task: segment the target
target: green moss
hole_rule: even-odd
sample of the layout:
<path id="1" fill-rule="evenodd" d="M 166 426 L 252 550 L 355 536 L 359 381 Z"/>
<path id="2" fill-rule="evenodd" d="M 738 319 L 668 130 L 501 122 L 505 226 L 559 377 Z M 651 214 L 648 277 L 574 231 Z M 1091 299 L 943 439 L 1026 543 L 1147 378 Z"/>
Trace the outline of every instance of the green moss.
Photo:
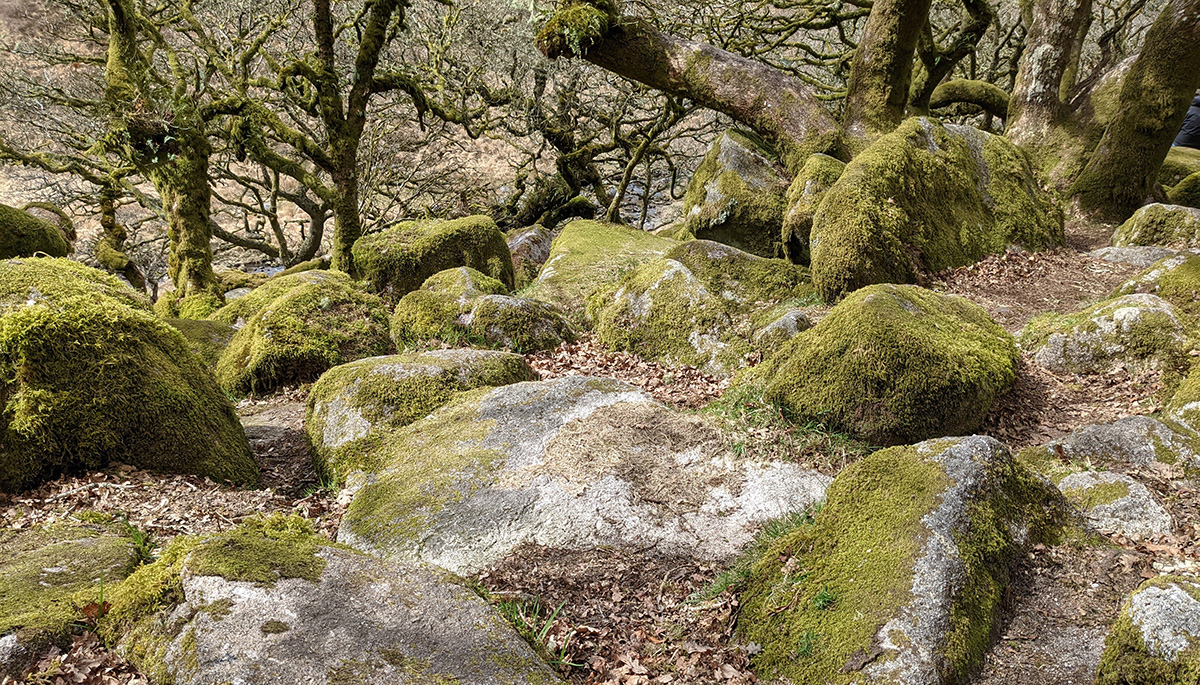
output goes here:
<path id="1" fill-rule="evenodd" d="M 503 234 L 492 220 L 485 216 L 475 216 L 457 220 L 402 223 L 384 232 L 362 237 L 353 246 L 354 263 L 373 290 L 393 298 L 398 298 L 420 287 L 425 280 L 441 271 L 461 266 L 468 266 L 500 281 L 510 290 L 514 284 L 512 260 Z"/>
<path id="2" fill-rule="evenodd" d="M 71 252 L 71 246 L 57 227 L 24 211 L 0 204 L 0 260 L 15 257 L 30 257 L 36 254 L 40 254 L 52 257 L 64 257 Z"/>
<path id="3" fill-rule="evenodd" d="M 525 296 L 558 305 L 568 312 L 580 312 L 584 307 L 589 297 L 602 288 L 613 285 L 624 275 L 639 265 L 662 255 L 678 243 L 651 233 L 623 226 L 588 220 L 578 220 L 567 224 L 552 244 L 550 255 L 534 285 L 524 292 Z"/>
<path id="4" fill-rule="evenodd" d="M 324 374 L 310 392 L 304 428 L 313 447 L 315 467 L 322 475 L 340 482 L 351 471 L 369 468 L 375 463 L 373 455 L 385 436 L 428 415 L 451 400 L 456 393 L 480 387 L 500 386 L 539 378 L 522 357 L 512 354 L 486 353 L 485 357 L 456 358 L 453 353 L 413 353 L 367 359 L 334 368 Z M 370 427 L 362 435 L 350 434 L 350 425 L 361 422 Z"/>
<path id="5" fill-rule="evenodd" d="M 57 297 L 59 286 L 52 277 L 42 286 L 26 286 L 24 277 L 14 277 L 4 302 L 29 297 L 29 288 L 38 289 L 44 296 L 0 314 L 0 377 L 6 379 L 5 431 L 0 435 L 0 490 L 19 491 L 62 473 L 99 468 L 114 460 L 154 471 L 203 475 L 222 482 L 255 483 L 259 475 L 240 423 L 232 407 L 200 360 L 193 355 L 182 335 L 152 315 L 104 295 L 103 287 L 83 296 Z M 69 267 L 57 276 L 70 278 L 76 271 Z M 21 268 L 11 260 L 0 271 Z M 41 263 L 35 271 L 52 265 Z"/>
<path id="6" fill-rule="evenodd" d="M 785 200 L 786 209 L 781 230 L 781 242 L 785 256 L 796 263 L 805 264 L 810 263 L 810 234 L 815 213 L 821 201 L 830 188 L 836 183 L 845 169 L 845 163 L 835 158 L 822 154 L 814 154 L 808 158 L 789 186 Z"/>
<path id="7" fill-rule="evenodd" d="M 1169 150 L 1159 170 L 1157 179 L 1160 184 L 1166 187 L 1175 186 L 1185 179 L 1193 174 L 1200 173 L 1200 149 L 1180 146 L 1173 146 Z"/>
<path id="8" fill-rule="evenodd" d="M 1043 446 L 1027 448 L 1019 452 L 1017 457 L 1018 461 L 1032 471 L 1040 474 L 1056 485 L 1069 475 L 1083 469 L 1084 465 L 1078 466 L 1064 462 L 1050 449 Z"/>
<path id="9" fill-rule="evenodd" d="M 620 18 L 615 0 L 570 0 L 558 4 L 556 11 L 547 19 L 536 35 L 536 45 L 545 54 L 552 57 L 567 56 L 581 56 L 593 45 L 604 37 Z"/>
<path id="10" fill-rule="evenodd" d="M 182 334 L 186 340 L 190 349 L 204 364 L 207 368 L 214 369 L 217 363 L 236 331 L 232 327 L 222 323 L 208 320 L 182 319 L 165 319 L 165 322 Z"/>
<path id="11" fill-rule="evenodd" d="M 1007 115 L 1010 99 L 1007 92 L 995 85 L 986 81 L 965 79 L 952 79 L 941 83 L 932 92 L 928 105 L 930 109 L 938 109 L 957 103 L 967 103 L 976 105 L 988 113 L 1003 118 Z"/>
<path id="12" fill-rule="evenodd" d="M 1176 389 L 1166 407 L 1167 414 L 1194 426 L 1200 426 L 1200 365 L 1194 365 L 1190 371 Z M 1160 458 L 1165 463 L 1174 463 L 1174 461 L 1166 461 Z M 1173 455 L 1172 450 L 1165 450 Z M 1173 458 L 1178 461 L 1178 455 Z"/>
<path id="13" fill-rule="evenodd" d="M 1099 483 L 1089 487 L 1066 488 L 1063 493 L 1068 499 L 1083 510 L 1088 511 L 1098 506 L 1111 503 L 1129 496 L 1130 491 L 1128 485 L 1123 482 L 1114 482 L 1110 483 Z"/>
<path id="14" fill-rule="evenodd" d="M 942 270 L 968 264 L 1016 244 L 1035 251 L 1064 243 L 1062 213 L 1038 186 L 1026 155 L 1006 139 L 963 127 L 951 129 L 922 118 L 908 120 L 855 158 L 822 200 L 814 217 L 810 240 L 814 284 L 822 296 L 831 300 L 871 283 L 911 283 Z"/>
<path id="15" fill-rule="evenodd" d="M 363 486 L 347 510 L 343 522 L 355 535 L 377 546 L 410 545 L 446 505 L 461 500 L 491 482 L 494 464 L 503 458 L 501 452 L 479 446 L 494 422 L 479 419 L 479 403 L 490 390 L 482 388 L 458 395 L 452 403 L 430 416 L 393 433 L 375 457 L 382 468 L 375 479 Z"/>
<path id="16" fill-rule="evenodd" d="M 286 384 L 313 380 L 328 368 L 360 358 L 385 354 L 391 350 L 386 311 L 379 297 L 360 291 L 344 273 L 311 271 L 270 281 L 213 314 L 211 320 L 240 328 L 233 336 L 217 364 L 217 377 L 223 388 L 234 393 L 265 392 Z"/>
<path id="17" fill-rule="evenodd" d="M 214 272 L 214 275 L 222 293 L 241 288 L 255 288 L 263 284 L 270 278 L 267 274 L 261 273 L 250 273 L 237 270 L 222 270 Z"/>
<path id="18" fill-rule="evenodd" d="M 149 302 L 140 294 L 114 276 L 69 259 L 30 258 L 0 261 L 0 308 L 4 311 L 24 307 L 27 303 L 44 301 L 59 307 L 63 302 L 81 297 L 93 301 L 111 299 L 119 303 L 144 312 L 152 311 Z"/>
<path id="19" fill-rule="evenodd" d="M 1173 368 L 1181 365 L 1187 346 L 1186 331 L 1173 311 L 1155 308 L 1126 296 L 1103 301 L 1078 312 L 1067 314 L 1047 314 L 1034 318 L 1020 334 L 1021 347 L 1040 355 L 1043 348 L 1052 341 L 1052 336 L 1063 335 L 1067 339 L 1061 357 L 1056 353 L 1041 363 L 1080 373 L 1096 373 L 1107 369 L 1116 361 L 1154 364 L 1166 368 Z M 1126 317 L 1119 321 L 1115 320 L 1115 313 L 1130 306 L 1142 310 L 1136 320 Z"/>
<path id="20" fill-rule="evenodd" d="M 769 258 L 783 255 L 782 230 L 787 184 L 777 166 L 774 153 L 762 141 L 731 129 L 716 140 L 690 181 L 684 200 L 681 235 L 728 244 L 750 253 Z"/>
<path id="21" fill-rule="evenodd" d="M 329 542 L 315 534 L 309 522 L 301 517 L 276 515 L 269 518 L 250 519 L 235 529 L 206 540 L 192 549 L 185 566 L 189 573 L 196 576 L 219 576 L 228 580 L 250 582 L 271 587 L 277 580 L 288 578 L 300 578 L 315 582 L 320 578 L 327 562 L 315 553 Z"/>
<path id="22" fill-rule="evenodd" d="M 1200 171 L 1198 171 L 1188 176 L 1167 191 L 1169 201 L 1173 204 L 1195 208 L 1200 208 Z"/>
<path id="23" fill-rule="evenodd" d="M 944 296 L 912 286 L 879 285 L 854 292 L 815 327 L 799 334 L 766 360 L 735 380 L 735 385 L 759 385 L 798 422 L 813 421 L 877 444 L 898 444 L 933 437 L 964 434 L 976 429 L 995 399 L 1013 383 L 1018 355 L 1013 339 L 981 309 L 961 297 Z"/>
<path id="24" fill-rule="evenodd" d="M 1173 205 L 1151 204 L 1140 208 L 1127 220 L 1116 229 L 1112 238 L 1113 246 L 1133 246 L 1172 245 L 1195 246 L 1200 245 L 1200 210 Z"/>
<path id="25" fill-rule="evenodd" d="M 786 678 L 795 683 L 861 683 L 863 675 L 846 666 L 852 657 L 871 654 L 877 632 L 913 600 L 914 567 L 931 533 L 922 520 L 938 506 L 943 493 L 953 484 L 942 466 L 932 457 L 950 445 L 899 447 L 877 452 L 847 467 L 834 481 L 813 526 L 798 527 L 770 546 L 751 569 L 737 628 L 744 638 L 762 645 L 762 651 L 752 662 L 761 676 Z M 1001 459 L 992 467 L 986 492 L 967 507 L 967 521 L 955 525 L 955 541 L 963 565 L 962 588 L 952 600 L 944 657 L 951 672 L 944 674 L 947 682 L 959 682 L 986 652 L 1007 578 L 1007 567 L 1016 549 L 1009 530 L 1026 522 L 1035 539 L 1048 534 L 1060 512 L 1045 509 L 1048 492 L 1036 477 L 1009 459 Z M 837 597 L 832 604 L 817 598 Z"/>
<path id="26" fill-rule="evenodd" d="M 330 268 L 330 257 L 319 257 L 306 261 L 295 264 L 274 275 L 272 278 L 280 278 L 308 271 L 327 270 Z"/>
<path id="27" fill-rule="evenodd" d="M 44 527 L 21 530 L 0 530 L 0 636 L 16 632 L 31 640 L 60 640 L 67 637 L 74 622 L 82 617 L 79 608 L 101 599 L 101 584 L 110 589 L 135 569 L 140 560 L 136 543 L 118 526 L 97 523 L 78 525 L 61 523 Z"/>
<path id="28" fill-rule="evenodd" d="M 281 634 L 287 632 L 291 629 L 290 625 L 284 622 L 272 619 L 264 623 L 260 628 L 261 632 L 266 635 Z"/>
<path id="29" fill-rule="evenodd" d="M 1142 273 L 1118 287 L 1113 293 L 1112 297 L 1138 293 L 1154 294 L 1172 304 L 1190 317 L 1200 320 L 1200 257 L 1188 254 L 1167 258 L 1158 262 Z"/>
<path id="30" fill-rule="evenodd" d="M 1097 673 L 1096 685 L 1188 685 L 1200 681 L 1200 651 L 1194 643 L 1172 660 L 1167 660 L 1150 652 L 1145 642 L 1141 628 L 1135 624 L 1130 614 L 1130 603 L 1136 595 L 1152 587 L 1163 588 L 1174 585 L 1180 587 L 1196 598 L 1200 598 L 1200 591 L 1192 580 L 1173 576 L 1159 576 L 1144 583 L 1133 593 L 1122 609 L 1107 638 Z"/>

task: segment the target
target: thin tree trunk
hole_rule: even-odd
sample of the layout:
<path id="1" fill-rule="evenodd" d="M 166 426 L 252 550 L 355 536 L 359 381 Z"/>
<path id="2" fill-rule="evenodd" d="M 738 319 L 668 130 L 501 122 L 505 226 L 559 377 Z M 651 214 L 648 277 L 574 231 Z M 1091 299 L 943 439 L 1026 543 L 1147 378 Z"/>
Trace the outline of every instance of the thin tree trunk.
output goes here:
<path id="1" fill-rule="evenodd" d="M 185 146 L 176 158 L 159 167 L 151 168 L 149 175 L 162 199 L 163 207 L 168 219 L 169 275 L 175 287 L 177 303 L 191 296 L 206 294 L 216 295 L 219 289 L 213 272 L 212 261 L 210 217 L 211 211 L 211 188 L 208 174 L 209 152 L 207 140 L 200 134 L 186 136 Z"/>
<path id="2" fill-rule="evenodd" d="M 847 135 L 866 143 L 893 130 L 903 119 L 909 98 L 914 53 L 928 17 L 931 0 L 875 0 L 853 59 L 848 87 L 845 123 Z"/>
<path id="3" fill-rule="evenodd" d="M 1062 103 L 1060 96 L 1063 82 L 1071 65 L 1073 54 L 1070 48 L 1082 25 L 1089 20 L 1092 0 L 1034 0 L 1024 18 L 1028 32 L 1009 107 L 1006 134 L 1012 141 L 1030 150 L 1045 149 L 1049 140 L 1056 134 L 1061 123 Z"/>

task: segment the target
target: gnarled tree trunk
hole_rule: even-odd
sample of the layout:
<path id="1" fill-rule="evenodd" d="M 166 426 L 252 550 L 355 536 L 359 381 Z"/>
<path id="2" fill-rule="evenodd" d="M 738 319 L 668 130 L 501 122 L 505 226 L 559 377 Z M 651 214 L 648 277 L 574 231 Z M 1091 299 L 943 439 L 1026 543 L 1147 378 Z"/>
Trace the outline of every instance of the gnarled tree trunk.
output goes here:
<path id="1" fill-rule="evenodd" d="M 875 0 L 857 49 L 854 54 L 848 87 L 845 124 L 847 133 L 857 141 L 866 143 L 893 130 L 903 119 L 908 102 L 913 68 L 913 55 L 928 17 L 931 0 Z"/>

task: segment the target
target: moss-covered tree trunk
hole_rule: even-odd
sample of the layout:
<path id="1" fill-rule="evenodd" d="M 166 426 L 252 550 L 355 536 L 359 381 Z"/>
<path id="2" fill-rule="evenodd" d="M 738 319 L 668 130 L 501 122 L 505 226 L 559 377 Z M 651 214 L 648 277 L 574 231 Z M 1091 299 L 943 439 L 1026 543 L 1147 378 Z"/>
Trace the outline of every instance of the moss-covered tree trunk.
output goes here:
<path id="1" fill-rule="evenodd" d="M 909 106 L 915 113 L 924 113 L 928 111 L 933 94 L 941 87 L 943 81 L 965 57 L 973 53 L 984 34 L 995 18 L 995 14 L 988 0 L 962 0 L 966 14 L 958 30 L 944 48 L 939 46 L 933 34 L 931 23 L 927 21 L 922 29 L 917 50 L 922 68 L 914 75 L 910 93 Z M 1005 92 L 1003 111 L 998 115 L 1003 119 L 1007 114 L 1007 96 Z"/>
<path id="2" fill-rule="evenodd" d="M 1029 31 L 1009 105 L 1006 134 L 1012 141 L 1030 150 L 1058 148 L 1051 140 L 1059 135 L 1063 110 L 1060 95 L 1064 79 L 1073 69 L 1072 60 L 1079 56 L 1071 47 L 1082 26 L 1090 20 L 1091 0 L 1034 0 L 1023 7 L 1023 19 Z"/>
<path id="3" fill-rule="evenodd" d="M 1156 199 L 1157 173 L 1185 116 L 1194 93 L 1200 86 L 1200 0 L 1173 0 L 1168 3 L 1147 33 L 1144 46 L 1122 83 L 1118 112 L 1111 119 L 1099 144 L 1072 188 L 1081 210 L 1092 216 L 1112 221 L 1123 221 L 1148 200 Z"/>
<path id="4" fill-rule="evenodd" d="M 137 265 L 125 254 L 124 247 L 127 236 L 126 229 L 117 221 L 117 202 L 119 195 L 117 188 L 110 184 L 102 187 L 99 195 L 100 213 L 101 237 L 95 248 L 95 257 L 105 268 L 123 275 L 136 290 L 144 291 L 147 285 L 144 277 Z"/>
<path id="5" fill-rule="evenodd" d="M 562 9 L 545 24 L 538 37 L 538 47 L 549 59 L 578 56 L 609 71 L 668 94 L 689 98 L 702 106 L 724 113 L 755 131 L 775 145 L 783 162 L 794 174 L 811 153 L 822 152 L 844 160 L 849 158 L 842 129 L 804 84 L 777 69 L 703 43 L 662 34 L 644 22 L 607 15 L 598 5 L 582 4 Z M 579 18 L 589 10 L 597 16 Z"/>
<path id="6" fill-rule="evenodd" d="M 355 160 L 351 160 L 348 164 L 342 167 L 341 172 L 333 175 L 337 196 L 333 207 L 334 215 L 334 232 L 331 256 L 331 268 L 357 277 L 351 250 L 355 241 L 362 236 L 362 226 L 360 213 L 358 189 L 358 177 Z"/>
<path id="7" fill-rule="evenodd" d="M 891 131 L 903 120 L 908 101 L 913 65 L 913 56 L 928 16 L 930 0 L 875 0 L 858 46 L 855 51 L 848 85 L 845 123 L 847 133 L 855 140 L 868 142 Z"/>
<path id="8" fill-rule="evenodd" d="M 210 148 L 207 140 L 201 133 L 181 137 L 183 144 L 178 155 L 164 164 L 150 169 L 148 173 L 162 200 L 168 223 L 169 275 L 175 287 L 174 299 L 182 315 L 191 313 L 197 317 L 206 316 L 221 298 L 212 267 L 211 232 L 210 222 L 211 206 L 211 185 L 208 170 Z M 192 310 L 184 300 L 198 298 L 206 303 L 199 308 L 209 311 Z"/>

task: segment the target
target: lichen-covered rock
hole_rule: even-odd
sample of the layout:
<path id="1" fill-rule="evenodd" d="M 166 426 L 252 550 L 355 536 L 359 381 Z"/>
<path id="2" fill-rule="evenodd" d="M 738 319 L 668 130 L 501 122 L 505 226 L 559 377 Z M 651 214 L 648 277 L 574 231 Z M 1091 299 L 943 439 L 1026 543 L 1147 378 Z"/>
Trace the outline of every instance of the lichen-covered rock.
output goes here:
<path id="1" fill-rule="evenodd" d="M 1165 412 L 1166 416 L 1170 419 L 1180 423 L 1188 430 L 1194 433 L 1200 432 L 1200 365 L 1194 365 L 1189 373 L 1176 389 L 1172 399 L 1168 402 Z M 1200 468 L 1200 458 L 1192 464 Z"/>
<path id="2" fill-rule="evenodd" d="M 791 463 L 761 462 L 733 454 L 721 434 L 702 419 L 669 410 L 634 388 L 608 379 L 568 377 L 459 394 L 451 403 L 422 420 L 392 433 L 376 456 L 381 468 L 348 481 L 356 491 L 339 532 L 339 541 L 384 557 L 429 562 L 458 573 L 472 573 L 503 559 L 524 543 L 567 549 L 589 549 L 605 546 L 626 547 L 712 560 L 729 558 L 751 539 L 758 525 L 788 512 L 808 508 L 821 499 L 828 479 Z"/>
<path id="3" fill-rule="evenodd" d="M 751 662 L 762 676 L 783 678 L 795 683 L 897 683 L 927 685 L 963 682 L 989 648 L 1009 581 L 1010 564 L 1025 545 L 1053 539 L 1067 507 L 1053 487 L 1015 461 L 1007 449 L 993 438 L 973 436 L 881 450 L 845 468 L 830 486 L 825 504 L 812 525 L 799 527 L 773 543 L 752 567 L 746 591 L 742 594 L 738 628 L 744 639 L 761 645 L 762 652 Z"/>
<path id="4" fill-rule="evenodd" d="M 0 204 L 0 259 L 7 259 L 15 257 L 31 257 L 37 254 L 53 257 L 65 257 L 70 253 L 71 247 L 63 233 L 53 224 L 38 218 L 27 212 Z"/>
<path id="5" fill-rule="evenodd" d="M 1117 228 L 1112 237 L 1112 245 L 1120 247 L 1125 246 L 1174 245 L 1190 247 L 1200 247 L 1200 209 L 1176 205 L 1156 204 L 1142 206 L 1127 220 Z"/>
<path id="6" fill-rule="evenodd" d="M 1096 685 L 1189 685 L 1200 680 L 1200 597 L 1200 585 L 1193 579 L 1174 576 L 1161 576 L 1144 582 L 1126 601 L 1107 639 L 1097 674 Z"/>
<path id="7" fill-rule="evenodd" d="M 599 289 L 615 284 L 624 274 L 642 264 L 661 256 L 678 243 L 676 241 L 633 228 L 589 220 L 578 220 L 567 224 L 552 244 L 550 257 L 544 265 L 536 281 L 524 294 L 528 297 L 557 305 L 568 312 L 581 313 L 589 297 Z"/>
<path id="8" fill-rule="evenodd" d="M 1145 535 L 1169 533 L 1174 529 L 1171 517 L 1145 486 L 1126 475 L 1110 472 L 1084 471 L 1067 475 L 1057 485 L 1068 500 L 1082 510 L 1088 521 L 1098 529 L 1118 532 L 1128 535 Z"/>
<path id="9" fill-rule="evenodd" d="M 313 381 L 328 368 L 362 358 L 391 352 L 387 311 L 379 297 L 362 291 L 345 274 L 326 271 L 307 271 L 295 275 L 272 279 L 245 297 L 228 304 L 213 314 L 210 319 L 233 327 L 236 331 L 217 363 L 216 374 L 223 388 L 232 393 L 266 392 L 289 383 Z"/>
<path id="10" fill-rule="evenodd" d="M 1167 156 L 1159 170 L 1158 182 L 1165 187 L 1173 187 L 1192 174 L 1200 173 L 1200 149 L 1178 146 L 1172 146 L 1168 152 Z"/>
<path id="11" fill-rule="evenodd" d="M 538 375 L 521 356 L 507 352 L 459 349 L 368 358 L 333 368 L 322 375 L 309 394 L 305 428 L 314 451 L 314 459 L 318 472 L 339 482 L 352 470 L 366 468 L 371 454 L 387 434 L 426 416 L 445 404 L 458 392 L 486 386 L 493 387 L 540 379 Z"/>
<path id="12" fill-rule="evenodd" d="M 782 168 L 767 145 L 731 128 L 715 141 L 690 181 L 684 200 L 682 224 L 679 235 L 718 242 L 764 257 L 782 256 L 782 227 L 788 183 Z"/>
<path id="13" fill-rule="evenodd" d="M 767 353 L 773 352 L 796 336 L 812 327 L 811 321 L 803 310 L 796 309 L 787 312 L 759 330 L 754 335 L 755 347 Z"/>
<path id="14" fill-rule="evenodd" d="M 467 267 L 460 267 L 435 274 L 417 290 L 405 295 L 397 305 L 391 321 L 391 334 L 397 346 L 402 348 L 435 340 L 456 344 L 465 341 L 520 351 L 548 350 L 575 339 L 574 327 L 555 307 L 539 301 L 503 295 L 506 290 L 501 283 Z"/>
<path id="15" fill-rule="evenodd" d="M 424 221 L 403 223 L 380 233 L 364 236 L 356 241 L 352 249 L 355 266 L 374 291 L 386 295 L 393 301 L 420 287 L 425 280 L 439 272 L 461 266 L 470 267 L 500 281 L 510 290 L 515 286 L 512 258 L 505 237 L 493 220 L 485 216 L 472 216 L 448 221 Z"/>
<path id="16" fill-rule="evenodd" d="M 977 428 L 996 398 L 1008 389 L 1014 379 L 1018 354 L 1012 338 L 979 307 L 960 297 L 940 295 L 914 286 L 878 285 L 862 289 L 850 295 L 813 328 L 801 333 L 734 383 L 763 386 L 768 397 L 781 404 L 796 420 L 818 422 L 833 430 L 844 431 L 878 445 L 901 444 L 938 436 L 967 434 Z"/>
<path id="17" fill-rule="evenodd" d="M 101 625 L 101 633 L 155 682 L 194 685 L 209 683 L 433 683 L 554 683 L 557 677 L 497 613 L 456 578 L 428 569 L 387 563 L 335 545 L 318 536 L 303 519 L 279 517 L 253 520 L 231 531 L 203 538 L 176 538 L 155 563 L 142 569 L 112 591 L 112 609 Z"/>
<path id="18" fill-rule="evenodd" d="M 909 119 L 854 158 L 818 206 L 810 236 L 813 282 L 823 297 L 831 300 L 872 283 L 913 283 L 922 275 L 975 262 L 987 254 L 998 253 L 1015 244 L 1034 251 L 1064 243 L 1062 213 L 1038 184 L 1026 154 L 1003 137 L 962 126 L 940 124 L 925 118 Z"/>
<path id="19" fill-rule="evenodd" d="M 4 380 L 4 428 L 0 435 L 0 491 L 17 492 L 66 472 L 101 468 L 113 460 L 160 472 L 194 474 L 237 483 L 256 483 L 258 472 L 232 405 L 180 333 L 147 311 L 145 301 L 112 276 L 65 259 L 16 259 L 0 262 L 0 375 Z"/>
<path id="20" fill-rule="evenodd" d="M 1165 364 L 1184 353 L 1192 326 L 1175 306 L 1158 296 L 1147 294 L 1131 294 L 1104 301 L 1073 314 L 1047 314 L 1034 319 L 1023 332 L 1020 341 L 1023 348 L 1033 352 L 1034 361 L 1045 368 L 1058 372 L 1097 373 L 1108 369 L 1115 363 Z"/>
<path id="21" fill-rule="evenodd" d="M 101 583 L 117 584 L 140 563 L 142 551 L 128 535 L 108 517 L 90 512 L 81 512 L 76 516 L 91 522 L 63 523 L 20 530 L 0 529 L 0 679 L 7 675 L 18 680 L 47 642 L 69 640 L 72 624 L 82 617 L 79 608 L 101 600 Z"/>
<path id="22" fill-rule="evenodd" d="M 1146 293 L 1155 295 L 1167 301 L 1186 314 L 1194 318 L 1200 316 L 1200 256 L 1190 253 L 1181 253 L 1162 260 L 1154 264 L 1146 271 L 1118 287 L 1112 295 L 1119 296 L 1137 293 Z"/>
<path id="23" fill-rule="evenodd" d="M 813 297 L 807 270 L 784 260 L 765 259 L 724 244 L 697 239 L 675 247 L 662 258 L 640 266 L 619 282 L 614 292 L 602 292 L 593 297 L 587 311 L 599 341 L 614 349 L 632 351 L 643 357 L 673 365 L 691 365 L 720 376 L 742 367 L 753 348 L 754 315 L 778 304 Z"/>
<path id="24" fill-rule="evenodd" d="M 1135 466 L 1151 467 L 1157 464 L 1200 466 L 1200 436 L 1176 422 L 1143 416 L 1122 418 L 1112 423 L 1085 426 L 1044 446 L 1022 451 L 1021 458 L 1055 482 L 1060 482 L 1072 469 L 1062 467 L 1062 461 L 1121 467 Z"/>
<path id="25" fill-rule="evenodd" d="M 1088 257 L 1111 263 L 1126 264 L 1143 268 L 1147 268 L 1164 259 L 1182 254 L 1177 250 L 1155 246 L 1132 246 L 1130 247 L 1106 247 L 1097 249 L 1087 253 Z"/>
<path id="26" fill-rule="evenodd" d="M 783 221 L 781 239 L 785 256 L 796 263 L 809 264 L 811 259 L 809 241 L 814 217 L 821 200 L 842 174 L 846 166 L 844 162 L 830 156 L 818 153 L 810 156 L 792 181 L 786 196 L 786 210 Z"/>
<path id="27" fill-rule="evenodd" d="M 1188 176 L 1167 191 L 1168 197 L 1171 204 L 1195 208 L 1200 208 L 1200 171 L 1199 171 Z"/>
<path id="28" fill-rule="evenodd" d="M 549 258 L 554 235 L 541 225 L 535 225 L 511 232 L 507 242 L 513 261 L 516 288 L 521 288 L 535 281 L 542 267 Z"/>

